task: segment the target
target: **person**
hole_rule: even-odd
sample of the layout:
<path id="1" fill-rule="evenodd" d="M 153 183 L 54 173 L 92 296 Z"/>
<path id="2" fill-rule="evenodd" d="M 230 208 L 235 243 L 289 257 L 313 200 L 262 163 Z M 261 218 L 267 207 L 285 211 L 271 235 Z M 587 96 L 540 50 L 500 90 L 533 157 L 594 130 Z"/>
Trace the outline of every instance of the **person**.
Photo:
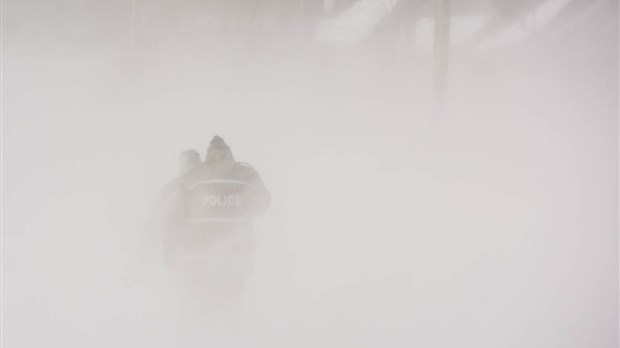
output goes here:
<path id="1" fill-rule="evenodd" d="M 215 136 L 211 141 L 208 147 L 204 163 L 187 172 L 182 179 L 181 188 L 185 196 L 183 197 L 186 210 L 186 220 L 194 228 L 200 228 L 205 223 L 222 222 L 234 225 L 249 223 L 268 208 L 270 201 L 270 195 L 257 171 L 248 164 L 236 161 L 230 148 L 221 137 Z"/>
<path id="2" fill-rule="evenodd" d="M 215 135 L 209 144 L 204 162 L 190 170 L 182 177 L 174 211 L 178 214 L 173 220 L 182 222 L 180 227 L 175 229 L 178 237 L 168 239 L 168 249 L 174 256 L 174 268 L 187 275 L 196 286 L 197 292 L 203 296 L 209 293 L 216 298 L 223 296 L 230 298 L 241 291 L 246 277 L 252 270 L 255 240 L 253 224 L 254 219 L 266 211 L 270 204 L 271 197 L 257 171 L 248 164 L 236 161 L 230 148 L 223 138 Z"/>
<path id="3" fill-rule="evenodd" d="M 202 163 L 200 155 L 195 149 L 189 149 L 180 153 L 178 157 L 178 171 L 176 176 L 167 183 L 164 186 L 160 192 L 147 222 L 147 230 L 149 234 L 149 239 L 152 244 L 159 244 L 166 236 L 166 231 L 177 223 L 170 220 L 171 211 L 174 207 L 175 200 L 180 191 L 183 176 L 188 172 Z"/>

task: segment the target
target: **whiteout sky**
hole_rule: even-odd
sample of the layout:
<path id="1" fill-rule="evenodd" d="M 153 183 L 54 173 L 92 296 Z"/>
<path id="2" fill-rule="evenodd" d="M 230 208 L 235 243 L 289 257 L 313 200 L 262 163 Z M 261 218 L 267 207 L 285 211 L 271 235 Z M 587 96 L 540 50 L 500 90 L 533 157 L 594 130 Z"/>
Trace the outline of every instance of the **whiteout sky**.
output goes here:
<path id="1" fill-rule="evenodd" d="M 397 40 L 371 33 L 395 18 L 368 15 L 369 28 L 350 26 L 330 35 L 328 25 L 346 17 L 334 17 L 261 40 L 250 30 L 228 37 L 207 34 L 206 14 L 192 10 L 193 2 L 136 2 L 133 22 L 131 1 L 4 1 L 2 16 L 2 345 L 7 348 L 52 346 L 77 347 L 515 347 L 612 348 L 618 346 L 618 7 L 616 1 L 573 1 L 548 22 L 518 40 L 495 38 L 479 45 L 460 41 L 451 50 L 448 91 L 443 107 L 433 105 L 432 54 L 424 40 L 424 20 Z M 273 196 L 271 209 L 256 222 L 257 246 L 254 268 L 242 298 L 232 309 L 203 312 L 200 299 L 189 295 L 149 244 L 145 223 L 161 187 L 176 174 L 177 153 L 191 147 L 203 152 L 215 133 L 227 139 L 237 159 L 255 165 Z M 456 38 L 480 22 L 474 15 L 462 29 L 451 28 Z M 504 33 L 519 27 L 507 20 Z"/>

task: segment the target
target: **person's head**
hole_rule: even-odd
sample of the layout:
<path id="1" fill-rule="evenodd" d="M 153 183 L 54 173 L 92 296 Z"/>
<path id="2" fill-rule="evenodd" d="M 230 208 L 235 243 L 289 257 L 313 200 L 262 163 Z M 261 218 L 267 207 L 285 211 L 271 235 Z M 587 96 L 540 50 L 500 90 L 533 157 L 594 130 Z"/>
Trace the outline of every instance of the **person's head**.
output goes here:
<path id="1" fill-rule="evenodd" d="M 235 161 L 229 146 L 225 143 L 224 139 L 217 135 L 213 137 L 208 147 L 205 160 L 206 163 L 211 163 L 218 162 L 223 163 L 230 162 L 234 163 Z"/>
<path id="2" fill-rule="evenodd" d="M 179 156 L 179 175 L 183 175 L 192 169 L 200 164 L 201 162 L 200 154 L 194 149 L 190 149 L 182 152 Z"/>

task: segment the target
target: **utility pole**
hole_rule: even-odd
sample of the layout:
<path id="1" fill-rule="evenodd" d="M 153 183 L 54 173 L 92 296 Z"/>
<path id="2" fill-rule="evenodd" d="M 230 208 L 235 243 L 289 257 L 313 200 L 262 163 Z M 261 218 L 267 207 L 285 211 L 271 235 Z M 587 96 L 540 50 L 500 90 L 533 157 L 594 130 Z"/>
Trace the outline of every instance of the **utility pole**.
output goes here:
<path id="1" fill-rule="evenodd" d="M 447 84 L 449 64 L 448 65 L 449 55 L 450 33 L 450 13 L 449 4 L 450 0 L 435 0 L 434 52 L 434 94 L 436 103 L 441 104 L 445 97 Z"/>

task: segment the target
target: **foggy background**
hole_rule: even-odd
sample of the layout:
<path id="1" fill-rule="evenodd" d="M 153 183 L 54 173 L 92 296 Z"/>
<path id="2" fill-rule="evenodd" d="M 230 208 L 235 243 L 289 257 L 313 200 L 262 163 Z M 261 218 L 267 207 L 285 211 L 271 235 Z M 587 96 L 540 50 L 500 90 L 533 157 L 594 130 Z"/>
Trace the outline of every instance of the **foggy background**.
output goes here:
<path id="1" fill-rule="evenodd" d="M 433 2 L 381 0 L 335 1 L 185 1 L 3 0 L 2 9 L 2 347 L 206 347 L 618 347 L 618 3 L 612 0 L 534 1 L 454 1 L 448 85 L 443 105 L 433 103 Z M 256 221 L 257 247 L 253 273 L 238 304 L 226 312 L 201 313 L 174 276 L 165 270 L 158 252 L 149 245 L 145 223 L 162 186 L 177 174 L 177 153 L 192 147 L 203 153 L 215 133 L 227 140 L 237 160 L 253 164 L 273 196 L 270 210 Z"/>

